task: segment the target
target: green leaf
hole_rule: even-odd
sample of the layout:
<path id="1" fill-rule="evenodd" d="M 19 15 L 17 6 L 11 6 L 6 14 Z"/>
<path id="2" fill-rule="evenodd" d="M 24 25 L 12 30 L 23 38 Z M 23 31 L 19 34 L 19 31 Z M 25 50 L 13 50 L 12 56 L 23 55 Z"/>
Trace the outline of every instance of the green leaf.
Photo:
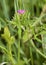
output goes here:
<path id="1" fill-rule="evenodd" d="M 16 65 L 24 65 L 24 61 L 20 60 L 19 60 Z"/>
<path id="2" fill-rule="evenodd" d="M 0 23 L 0 31 L 1 29 L 1 21 Z"/>
<path id="3" fill-rule="evenodd" d="M 25 42 L 29 40 L 32 36 L 30 32 L 28 31 L 30 30 L 25 30 L 22 38 L 23 42 Z"/>
<path id="4" fill-rule="evenodd" d="M 10 44 L 14 43 L 15 39 L 14 36 L 10 36 L 10 32 L 7 26 L 6 28 L 5 26 L 4 30 L 4 34 L 2 34 L 2 36 L 6 41 L 6 42 Z"/>

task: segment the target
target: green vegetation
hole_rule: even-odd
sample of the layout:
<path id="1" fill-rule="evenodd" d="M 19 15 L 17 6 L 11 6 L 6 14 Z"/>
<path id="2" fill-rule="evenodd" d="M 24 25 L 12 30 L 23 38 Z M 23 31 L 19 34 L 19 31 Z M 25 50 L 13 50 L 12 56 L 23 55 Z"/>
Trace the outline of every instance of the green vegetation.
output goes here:
<path id="1" fill-rule="evenodd" d="M 46 0 L 0 0 L 0 65 L 46 65 Z M 19 9 L 19 13 L 18 11 Z M 21 9 L 21 13 L 20 11 Z"/>

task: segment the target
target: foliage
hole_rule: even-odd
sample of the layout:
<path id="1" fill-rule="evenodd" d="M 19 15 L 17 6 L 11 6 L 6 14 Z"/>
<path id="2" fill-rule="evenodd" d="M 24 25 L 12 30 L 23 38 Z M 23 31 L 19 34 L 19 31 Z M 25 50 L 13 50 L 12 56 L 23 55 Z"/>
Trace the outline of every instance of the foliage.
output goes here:
<path id="1" fill-rule="evenodd" d="M 13 0 L 15 1 L 11 0 L 0 0 L 0 64 L 2 65 L 6 64 L 7 65 L 46 65 L 46 7 L 45 9 L 46 5 L 46 0 Z M 19 10 L 21 10 L 19 9 L 24 10 L 26 11 L 22 14 L 17 12 Z"/>

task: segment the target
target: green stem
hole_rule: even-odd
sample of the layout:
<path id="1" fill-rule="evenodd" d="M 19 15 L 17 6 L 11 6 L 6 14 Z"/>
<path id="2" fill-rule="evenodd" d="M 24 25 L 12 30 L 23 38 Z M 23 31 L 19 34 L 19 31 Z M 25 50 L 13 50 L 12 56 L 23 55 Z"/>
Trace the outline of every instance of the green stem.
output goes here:
<path id="1" fill-rule="evenodd" d="M 2 1 L 1 3 L 2 5 L 4 15 L 8 20 L 9 18 L 9 10 L 7 2 L 9 1 L 3 0 Z"/>
<path id="2" fill-rule="evenodd" d="M 42 52 L 38 50 L 34 44 L 34 41 L 33 43 L 32 38 L 30 41 L 33 47 L 36 51 L 38 53 L 46 59 L 46 57 Z"/>
<path id="3" fill-rule="evenodd" d="M 21 22 L 18 15 L 17 16 L 18 21 L 17 21 L 19 25 L 17 25 L 18 29 L 18 62 L 20 59 L 20 45 L 21 33 Z"/>
<path id="4" fill-rule="evenodd" d="M 16 2 L 16 0 L 14 0 L 14 5 L 15 13 L 17 11 Z"/>
<path id="5" fill-rule="evenodd" d="M 34 1 L 32 0 L 31 1 L 31 5 L 30 3 L 31 7 L 31 17 L 35 16 L 34 15 L 34 6 L 32 2 Z"/>
<path id="6" fill-rule="evenodd" d="M 18 46 L 18 62 L 20 59 L 20 41 L 19 39 Z"/>
<path id="7" fill-rule="evenodd" d="M 46 56 L 46 34 L 42 34 L 44 35 L 41 35 L 43 44 L 42 43 L 43 51 L 43 52 Z"/>
<path id="8" fill-rule="evenodd" d="M 20 4 L 20 8 L 21 10 L 21 5 L 22 1 L 21 3 L 22 0 L 19 0 Z"/>
<path id="9" fill-rule="evenodd" d="M 31 60 L 31 64 L 34 65 L 33 59 L 32 50 L 30 46 L 30 52 Z"/>
<path id="10" fill-rule="evenodd" d="M 7 44 L 8 49 L 9 53 L 8 51 L 8 56 L 10 60 L 10 62 L 13 64 L 11 65 L 15 65 L 15 63 L 14 59 L 12 55 L 11 44 Z"/>
<path id="11" fill-rule="evenodd" d="M 18 61 L 20 60 L 20 39 L 21 39 L 21 28 L 20 28 L 20 23 L 19 23 L 19 27 L 18 27 Z M 19 21 L 20 22 L 20 21 Z"/>
<path id="12" fill-rule="evenodd" d="M 40 65 L 39 59 L 39 55 L 40 54 L 36 53 L 37 61 L 37 65 Z"/>
<path id="13" fill-rule="evenodd" d="M 39 16 L 40 13 L 39 8 L 39 0 L 38 0 L 36 6 L 36 11 L 37 9 L 36 16 Z"/>
<path id="14" fill-rule="evenodd" d="M 36 26 L 39 22 L 40 23 L 41 20 L 46 14 L 41 14 L 43 15 L 39 15 L 41 16 L 34 22 L 32 26 Z"/>

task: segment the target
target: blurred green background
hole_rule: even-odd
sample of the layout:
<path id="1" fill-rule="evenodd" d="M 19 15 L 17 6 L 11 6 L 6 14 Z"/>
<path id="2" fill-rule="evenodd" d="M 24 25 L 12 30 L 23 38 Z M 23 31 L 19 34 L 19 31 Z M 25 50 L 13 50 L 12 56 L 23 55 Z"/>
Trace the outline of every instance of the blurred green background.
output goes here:
<path id="1" fill-rule="evenodd" d="M 31 16 L 39 16 L 41 11 L 42 11 L 43 6 L 46 4 L 46 0 L 0 0 L 0 17 L 10 19 L 12 19 L 14 14 L 16 10 L 20 9 L 20 6 L 22 10 L 23 9 L 28 10 L 31 14 Z"/>
<path id="2" fill-rule="evenodd" d="M 17 33 L 18 34 L 18 29 L 17 28 L 15 29 L 14 26 L 13 26 L 11 24 L 6 21 L 7 19 L 9 22 L 12 21 L 12 19 L 13 19 L 14 15 L 16 15 L 16 11 L 22 9 L 22 10 L 24 9 L 25 11 L 28 11 L 29 14 L 31 19 L 31 20 L 28 20 L 30 24 L 32 21 L 34 22 L 35 21 L 35 17 L 36 17 L 36 19 L 40 17 L 40 15 L 43 9 L 44 5 L 46 5 L 46 0 L 0 0 L 0 21 L 3 21 L 4 23 L 6 22 L 8 24 L 7 26 L 8 26 L 8 28 L 9 28 L 10 32 L 14 36 L 15 33 Z M 29 62 L 29 64 L 26 62 L 27 64 L 26 65 L 30 65 L 31 64 L 31 65 L 46 65 L 45 63 L 46 63 L 46 58 L 45 59 L 43 58 L 45 56 L 43 55 L 43 57 L 41 57 L 42 54 L 40 55 L 34 51 L 34 48 L 32 48 L 32 45 L 31 48 L 29 49 L 30 46 L 29 44 L 25 44 L 25 45 L 23 45 L 24 51 L 25 52 L 25 55 L 24 56 L 22 55 L 22 57 L 26 57 L 26 59 L 24 58 L 24 62 L 26 60 L 27 61 L 27 58 L 29 59 L 31 54 L 31 62 Z M 42 44 L 39 44 L 41 41 L 39 39 L 41 39 L 41 38 L 39 38 L 40 36 L 38 37 L 39 39 L 37 39 L 38 40 L 38 42 L 36 41 L 34 42 L 37 48 L 42 51 L 44 49 L 42 48 Z M 4 61 L 4 58 L 6 62 L 6 59 L 5 59 L 5 54 L 3 55 L 3 53 L 2 50 L 0 49 L 0 62 Z M 15 48 L 17 45 L 16 46 L 13 45 L 13 50 L 12 50 L 15 53 L 16 56 L 14 56 L 16 60 L 16 57 L 17 57 L 17 53 L 15 53 L 15 51 L 18 50 Z M 39 33 L 39 29 L 40 31 L 40 32 L 42 27 L 39 24 L 38 27 L 36 27 L 38 29 L 38 33 Z M 27 27 L 27 30 L 23 32 L 26 34 L 25 37 L 27 36 L 28 37 L 28 35 L 27 34 L 29 34 L 29 33 L 27 33 L 28 32 L 28 27 Z M 44 42 L 44 40 L 46 40 L 46 36 L 45 36 L 45 39 L 43 38 L 43 42 Z M 46 23 L 44 23 L 45 25 L 43 27 L 45 27 L 46 30 Z M 0 31 L 0 36 L 2 34 L 2 31 Z M 32 28 L 34 34 L 34 28 Z M 26 43 L 30 43 L 29 40 Z M 23 20 L 27 21 L 26 19 Z M 24 53 L 21 51 L 22 54 Z M 1 40 L 1 37 L 0 37 L 0 40 Z M 34 19 L 32 19 L 33 17 Z M 16 20 L 17 22 L 19 22 Z M 26 26 L 27 23 L 25 25 Z M 38 43 L 37 45 L 36 43 Z M 25 46 L 27 47 L 25 48 Z M 44 51 L 46 53 L 45 50 Z M 3 31 L 4 31 L 4 28 Z M 17 39 L 18 42 L 18 39 Z M 40 53 L 39 51 L 37 50 Z M 2 60 L 3 57 L 3 60 Z M 1 27 L 1 25 L 0 26 Z M 29 51 L 29 50 L 31 50 Z M 28 53 L 28 52 L 30 52 Z M 26 18 L 26 17 L 25 17 Z M 14 21 L 14 20 L 13 20 Z M 34 20 L 34 21 L 33 20 Z M 37 21 L 37 20 L 36 21 Z M 30 21 L 31 21 L 31 22 Z M 3 24 L 4 25 L 4 24 Z M 5 25 L 6 25 L 6 24 Z M 23 26 L 24 26 L 24 25 Z M 41 27 L 41 28 L 40 27 Z M 23 31 L 23 30 L 22 30 Z M 37 30 L 36 30 L 37 31 Z M 27 32 L 26 31 L 27 31 Z M 26 33 L 27 33 L 27 34 Z M 36 33 L 35 33 L 36 34 Z M 33 40 L 34 41 L 34 40 Z M 1 43 L 1 42 L 0 42 Z M 46 42 L 45 42 L 46 43 Z M 22 50 L 22 49 L 21 49 Z M 31 52 L 30 51 L 31 51 Z M 6 56 L 7 57 L 7 56 Z M 45 61 L 44 60 L 45 60 Z M 21 63 L 21 62 L 20 62 Z M 44 63 L 45 62 L 45 63 Z"/>

